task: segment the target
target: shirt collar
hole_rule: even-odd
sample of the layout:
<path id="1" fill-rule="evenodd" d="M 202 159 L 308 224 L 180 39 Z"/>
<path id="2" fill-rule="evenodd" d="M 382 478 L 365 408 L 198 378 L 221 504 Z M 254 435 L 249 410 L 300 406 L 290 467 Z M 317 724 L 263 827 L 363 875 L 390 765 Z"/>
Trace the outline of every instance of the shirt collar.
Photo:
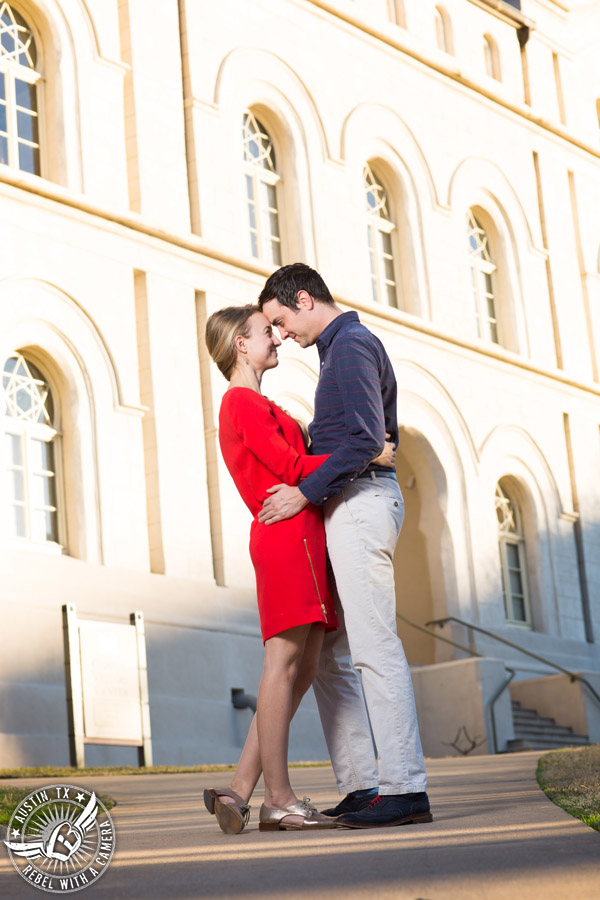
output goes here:
<path id="1" fill-rule="evenodd" d="M 338 316 L 330 322 L 322 332 L 316 342 L 319 352 L 324 352 L 331 344 L 334 338 L 339 331 L 348 327 L 351 323 L 360 321 L 358 315 L 355 311 L 348 311 Z"/>

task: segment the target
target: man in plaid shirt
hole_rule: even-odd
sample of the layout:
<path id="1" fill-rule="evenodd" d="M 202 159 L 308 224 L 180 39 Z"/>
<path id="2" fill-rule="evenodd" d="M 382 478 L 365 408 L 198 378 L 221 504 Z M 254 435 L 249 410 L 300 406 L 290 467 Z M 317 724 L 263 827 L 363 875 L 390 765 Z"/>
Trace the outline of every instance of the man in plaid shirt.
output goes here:
<path id="1" fill-rule="evenodd" d="M 340 629 L 327 635 L 314 688 L 323 727 L 340 793 L 346 795 L 336 807 L 323 811 L 348 827 L 363 828 L 431 821 L 424 762 L 420 742 L 410 671 L 396 630 L 393 555 L 404 517 L 404 502 L 394 471 L 371 462 L 383 449 L 387 433 L 397 445 L 396 380 L 383 344 L 360 322 L 357 313 L 339 310 L 319 273 L 299 262 L 279 269 L 267 280 L 258 304 L 283 339 L 291 338 L 304 348 L 316 343 L 320 360 L 320 375 L 315 397 L 315 417 L 309 429 L 313 452 L 332 456 L 298 486 L 274 485 L 258 519 L 267 525 L 294 516 L 309 502 L 323 506 L 328 551 L 339 597 L 337 607 Z"/>

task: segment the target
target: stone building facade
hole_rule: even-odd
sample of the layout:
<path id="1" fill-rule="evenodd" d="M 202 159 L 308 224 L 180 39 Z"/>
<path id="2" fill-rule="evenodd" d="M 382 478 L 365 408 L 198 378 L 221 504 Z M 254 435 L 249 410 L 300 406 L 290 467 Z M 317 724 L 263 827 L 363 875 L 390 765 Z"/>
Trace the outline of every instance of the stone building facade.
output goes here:
<path id="1" fill-rule="evenodd" d="M 0 759 L 4 765 L 67 763 L 68 750 L 61 606 L 72 602 L 81 617 L 124 623 L 132 610 L 144 612 L 155 763 L 233 762 L 242 744 L 250 713 L 232 709 L 231 690 L 257 691 L 262 655 L 248 550 L 249 519 L 218 454 L 216 421 L 225 382 L 207 357 L 201 334 L 208 314 L 224 305 L 250 303 L 278 264 L 302 259 L 320 269 L 341 307 L 355 310 L 387 346 L 399 383 L 398 473 L 407 506 L 396 558 L 399 624 L 411 664 L 432 675 L 466 654 L 411 627 L 451 616 L 478 626 L 571 670 L 600 672 L 600 226 L 600 4 L 551 0 L 403 0 L 19 0 L 0 4 L 0 353 L 4 375 L 0 558 L 5 642 L 1 656 Z M 316 351 L 283 346 L 279 368 L 265 377 L 264 391 L 300 418 L 309 422 L 318 369 Z M 433 630 L 516 669 L 518 680 L 547 674 L 549 667 L 456 622 Z M 315 706 L 307 700 L 293 725 L 292 757 L 325 758 Z M 88 747 L 89 762 L 131 761 L 132 749 Z"/>

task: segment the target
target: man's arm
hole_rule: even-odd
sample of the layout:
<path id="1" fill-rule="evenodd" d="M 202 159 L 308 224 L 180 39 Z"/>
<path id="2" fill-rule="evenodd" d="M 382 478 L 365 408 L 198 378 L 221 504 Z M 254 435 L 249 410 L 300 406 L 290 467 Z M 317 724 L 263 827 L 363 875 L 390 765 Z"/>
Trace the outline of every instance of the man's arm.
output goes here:
<path id="1" fill-rule="evenodd" d="M 308 501 L 299 488 L 285 484 L 277 484 L 266 490 L 271 496 L 265 500 L 263 507 L 258 517 L 260 522 L 267 524 L 272 524 L 278 521 L 291 518 L 296 515 L 307 505 Z M 384 452 L 372 462 L 395 469 L 395 451 L 394 446 L 388 439 L 392 436 L 386 432 L 386 442 Z"/>
<path id="2" fill-rule="evenodd" d="M 281 484 L 277 484 L 266 490 L 271 496 L 265 500 L 263 507 L 258 516 L 260 522 L 268 525 L 286 519 L 294 518 L 309 502 L 298 487 Z"/>
<path id="3" fill-rule="evenodd" d="M 381 451 L 385 441 L 385 425 L 379 371 L 376 358 L 372 349 L 361 342 L 349 341 L 335 347 L 333 365 L 342 402 L 346 437 L 327 460 L 298 487 L 286 485 L 274 485 L 268 492 L 272 494 L 265 502 L 258 518 L 262 523 L 269 524 L 292 517 L 300 512 L 308 502 L 320 505 L 360 474 Z"/>
<path id="4" fill-rule="evenodd" d="M 377 352 L 372 344 L 354 337 L 335 342 L 331 350 L 333 354 L 332 366 L 335 377 L 340 405 L 340 414 L 343 420 L 343 437 L 327 461 L 301 483 L 300 489 L 309 502 L 319 505 L 334 495 L 363 472 L 372 460 L 380 454 L 384 447 L 386 433 L 379 363 Z"/>

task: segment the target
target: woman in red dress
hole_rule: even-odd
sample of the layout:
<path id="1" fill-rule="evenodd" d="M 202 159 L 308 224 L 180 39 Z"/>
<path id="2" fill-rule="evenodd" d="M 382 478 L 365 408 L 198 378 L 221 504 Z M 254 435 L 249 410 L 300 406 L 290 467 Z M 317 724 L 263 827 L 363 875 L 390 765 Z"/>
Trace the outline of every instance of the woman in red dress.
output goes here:
<path id="1" fill-rule="evenodd" d="M 204 799 L 208 810 L 216 815 L 222 830 L 230 834 L 241 832 L 249 817 L 248 802 L 262 771 L 265 783 L 265 801 L 260 809 L 259 830 L 333 828 L 336 821 L 317 812 L 307 801 L 299 801 L 290 785 L 287 760 L 290 721 L 315 676 L 325 630 L 338 625 L 326 571 L 326 548 L 321 509 L 310 504 L 296 517 L 267 527 L 257 521 L 269 487 L 278 482 L 297 485 L 328 457 L 308 455 L 301 428 L 293 418 L 261 394 L 260 386 L 263 372 L 278 365 L 277 348 L 281 342 L 257 306 L 228 307 L 212 315 L 207 322 L 206 341 L 210 354 L 229 383 L 219 414 L 219 438 L 223 458 L 243 500 L 251 511 L 250 554 L 255 569 L 260 623 L 266 655 L 259 687 L 257 709 L 240 760 L 229 789 L 205 790 Z"/>

